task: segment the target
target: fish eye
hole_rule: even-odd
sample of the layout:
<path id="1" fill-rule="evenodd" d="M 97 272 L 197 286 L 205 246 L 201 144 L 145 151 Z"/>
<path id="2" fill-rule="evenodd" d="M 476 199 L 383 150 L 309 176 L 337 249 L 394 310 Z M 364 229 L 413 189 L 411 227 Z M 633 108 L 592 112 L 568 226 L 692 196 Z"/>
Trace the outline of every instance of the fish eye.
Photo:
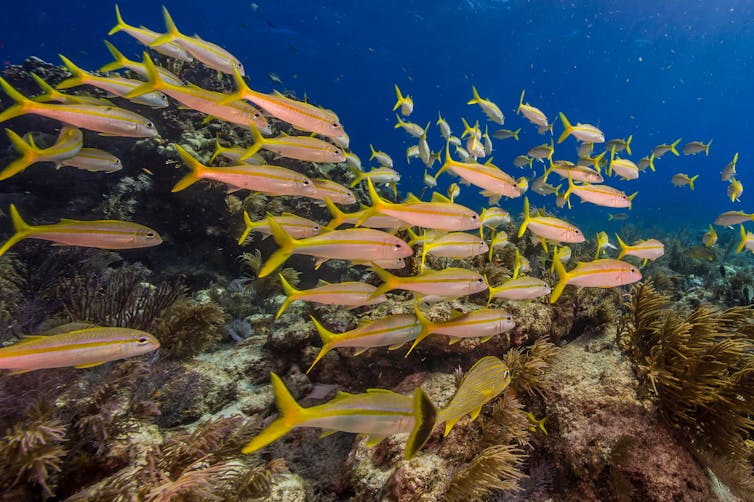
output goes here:
<path id="1" fill-rule="evenodd" d="M 636 269 L 632 267 L 630 270 L 631 273 L 636 273 L 637 271 Z"/>
<path id="2" fill-rule="evenodd" d="M 150 231 L 145 234 L 148 239 L 152 239 L 155 238 L 155 232 L 151 231 Z"/>
<path id="3" fill-rule="evenodd" d="M 339 128 L 340 126 L 340 124 L 336 122 L 334 122 L 333 124 L 332 122 L 332 127 L 335 128 Z"/>
<path id="4" fill-rule="evenodd" d="M 402 247 L 400 243 L 396 243 L 394 246 L 395 251 L 396 250 L 400 250 Z"/>
<path id="5" fill-rule="evenodd" d="M 506 320 L 510 321 L 512 320 L 512 316 L 508 315 L 506 318 Z"/>
<path id="6" fill-rule="evenodd" d="M 484 279 L 482 278 L 478 278 L 477 281 L 479 283 L 483 283 L 484 281 Z"/>
<path id="7" fill-rule="evenodd" d="M 149 129 L 153 129 L 154 127 L 154 125 L 151 121 L 146 123 L 146 127 Z"/>
<path id="8" fill-rule="evenodd" d="M 144 336 L 140 337 L 137 339 L 138 343 L 142 345 L 147 343 L 148 342 L 148 338 Z"/>
<path id="9" fill-rule="evenodd" d="M 477 220 L 478 218 L 479 217 L 475 214 L 471 216 L 472 221 L 473 220 Z"/>
<path id="10" fill-rule="evenodd" d="M 260 117 L 260 113 L 256 112 L 255 111 L 254 116 L 255 118 L 259 118 Z"/>
<path id="11" fill-rule="evenodd" d="M 320 230 L 320 226 L 318 225 L 316 225 L 313 227 L 315 231 L 319 231 Z"/>
<path id="12" fill-rule="evenodd" d="M 116 159 L 114 162 L 115 165 L 121 165 L 121 161 L 120 159 Z"/>
<path id="13" fill-rule="evenodd" d="M 240 69 L 244 67 L 243 66 L 242 63 L 238 62 L 234 64 L 236 65 L 235 66 Z"/>
<path id="14" fill-rule="evenodd" d="M 504 379 L 510 378 L 509 377 L 509 370 L 506 369 L 503 374 Z"/>
<path id="15" fill-rule="evenodd" d="M 304 179 L 302 182 L 302 183 L 304 186 L 308 186 L 310 183 L 308 179 Z"/>

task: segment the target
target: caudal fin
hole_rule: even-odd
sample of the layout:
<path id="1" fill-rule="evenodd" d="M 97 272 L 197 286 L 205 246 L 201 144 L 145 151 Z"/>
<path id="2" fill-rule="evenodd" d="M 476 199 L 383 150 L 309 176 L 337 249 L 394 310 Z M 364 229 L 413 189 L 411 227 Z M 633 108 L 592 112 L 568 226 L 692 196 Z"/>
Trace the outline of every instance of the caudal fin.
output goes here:
<path id="1" fill-rule="evenodd" d="M 694 190 L 694 184 L 695 180 L 699 177 L 699 175 L 695 175 L 689 179 L 689 186 L 692 191 Z"/>
<path id="2" fill-rule="evenodd" d="M 113 44 L 106 40 L 104 42 L 107 48 L 113 57 L 114 61 L 103 66 L 98 70 L 101 72 L 109 72 L 120 69 L 124 68 L 126 64 L 130 62 Z"/>
<path id="3" fill-rule="evenodd" d="M 10 209 L 10 214 L 15 233 L 13 236 L 0 247 L 0 256 L 4 255 L 12 246 L 29 236 L 32 232 L 32 227 L 23 221 L 14 204 L 11 204 Z"/>
<path id="4" fill-rule="evenodd" d="M 281 414 L 281 417 L 272 422 L 264 429 L 242 449 L 242 453 L 248 454 L 258 450 L 280 438 L 302 422 L 304 409 L 298 404 L 285 386 L 279 376 L 272 372 L 271 375 L 271 380 L 277 406 Z"/>
<path id="5" fill-rule="evenodd" d="M 530 209 L 529 202 L 527 196 L 524 199 L 524 218 L 519 228 L 517 235 L 519 238 L 523 236 L 530 220 Z"/>
<path id="6" fill-rule="evenodd" d="M 409 349 L 406 354 L 406 358 L 420 342 L 432 333 L 432 329 L 437 325 L 431 321 L 423 314 L 419 308 L 418 304 L 415 304 L 414 308 L 415 314 L 422 328 L 421 332 L 414 341 Z"/>
<path id="7" fill-rule="evenodd" d="M 622 240 L 618 234 L 616 234 L 616 236 L 618 243 L 620 247 L 620 251 L 617 257 L 618 261 L 619 260 L 629 251 L 629 246 L 623 241 Z"/>
<path id="8" fill-rule="evenodd" d="M 146 73 L 147 81 L 140 85 L 134 88 L 124 96 L 127 99 L 131 99 L 154 91 L 158 89 L 165 88 L 166 84 L 162 79 L 156 66 L 148 54 L 144 51 L 143 56 L 143 62 Z"/>
<path id="9" fill-rule="evenodd" d="M 108 36 L 111 36 L 116 33 L 120 31 L 125 30 L 132 27 L 123 21 L 118 5 L 116 3 L 115 7 L 116 19 L 116 25 L 108 32 Z"/>
<path id="10" fill-rule="evenodd" d="M 245 228 L 238 241 L 238 245 L 242 245 L 248 237 L 250 233 L 255 227 L 255 222 L 251 220 L 251 219 L 247 211 L 244 210 L 244 218 Z"/>
<path id="11" fill-rule="evenodd" d="M 414 406 L 414 426 L 411 432 L 404 451 L 404 459 L 411 459 L 423 446 L 429 438 L 434 428 L 437 417 L 437 411 L 433 403 L 421 388 L 417 387 L 414 392 L 413 400 Z"/>
<path id="12" fill-rule="evenodd" d="M 254 143 L 241 155 L 240 160 L 243 161 L 256 154 L 264 145 L 264 138 L 259 130 L 256 125 L 250 122 L 249 127 Z"/>
<path id="13" fill-rule="evenodd" d="M 311 318 L 322 341 L 323 345 L 319 353 L 306 372 L 308 374 L 319 361 L 331 350 L 333 341 L 337 336 L 337 334 L 329 330 L 325 327 L 315 318 L 312 315 Z"/>
<path id="14" fill-rule="evenodd" d="M 258 277 L 262 278 L 268 275 L 284 263 L 291 255 L 295 249 L 296 240 L 290 236 L 274 218 L 268 218 L 269 225 L 274 239 L 280 247 L 268 259 L 259 271 Z"/>
<path id="15" fill-rule="evenodd" d="M 285 278 L 283 274 L 279 274 L 279 276 L 286 298 L 277 313 L 275 319 L 278 319 L 292 302 L 296 300 L 300 291 L 295 289 Z"/>
<path id="16" fill-rule="evenodd" d="M 92 75 L 76 65 L 70 60 L 61 54 L 58 55 L 68 70 L 72 75 L 72 77 L 65 79 L 55 87 L 59 90 L 63 90 L 83 85 L 87 83 L 87 78 Z"/>
<path id="17" fill-rule="evenodd" d="M 156 47 L 172 41 L 178 38 L 183 36 L 179 31 L 176 26 L 169 12 L 165 6 L 163 6 L 163 15 L 166 27 L 167 32 L 154 40 L 148 45 L 151 47 Z"/>
<path id="18" fill-rule="evenodd" d="M 740 225 L 740 234 L 741 238 L 738 246 L 737 247 L 735 252 L 738 254 L 739 253 L 743 250 L 746 244 L 747 240 L 747 233 L 743 225 Z M 2 255 L 2 250 L 0 250 L 0 255 Z"/>
<path id="19" fill-rule="evenodd" d="M 472 86 L 473 98 L 466 103 L 470 105 L 478 103 L 482 100 L 475 86 Z"/>
<path id="20" fill-rule="evenodd" d="M 549 303 L 554 304 L 561 295 L 565 287 L 568 283 L 569 276 L 563 264 L 559 260 L 555 260 L 555 269 L 558 275 L 559 279 L 558 283 L 554 287 L 550 296 Z"/>
<path id="21" fill-rule="evenodd" d="M 11 130 L 6 128 L 5 131 L 14 147 L 22 156 L 12 162 L 0 172 L 0 180 L 5 180 L 21 172 L 35 162 L 39 156 L 39 150 L 32 145 L 28 144 L 19 136 Z"/>
<path id="22" fill-rule="evenodd" d="M 0 115 L 0 123 L 25 114 L 29 112 L 29 108 L 35 104 L 35 103 L 18 92 L 4 79 L 0 76 L 0 86 L 7 95 L 16 103 L 3 111 Z"/>
<path id="23" fill-rule="evenodd" d="M 557 143 L 559 144 L 563 142 L 570 135 L 573 130 L 571 123 L 567 120 L 566 116 L 560 111 L 559 116 L 564 127 L 564 131 L 563 131 L 558 139 Z"/>
<path id="24" fill-rule="evenodd" d="M 191 173 L 186 175 L 173 187 L 172 192 L 182 191 L 196 182 L 202 177 L 202 174 L 209 168 L 190 155 L 184 148 L 177 144 L 173 144 L 179 155 L 186 165 L 191 168 Z"/>
<path id="25" fill-rule="evenodd" d="M 373 263 L 372 267 L 374 271 L 383 282 L 370 296 L 369 300 L 377 298 L 386 293 L 396 288 L 397 277 L 386 270 L 374 264 Z"/>
<path id="26" fill-rule="evenodd" d="M 670 146 L 670 151 L 676 156 L 681 156 L 676 148 L 676 146 L 680 143 L 681 139 L 681 138 L 679 138 L 673 142 Z"/>

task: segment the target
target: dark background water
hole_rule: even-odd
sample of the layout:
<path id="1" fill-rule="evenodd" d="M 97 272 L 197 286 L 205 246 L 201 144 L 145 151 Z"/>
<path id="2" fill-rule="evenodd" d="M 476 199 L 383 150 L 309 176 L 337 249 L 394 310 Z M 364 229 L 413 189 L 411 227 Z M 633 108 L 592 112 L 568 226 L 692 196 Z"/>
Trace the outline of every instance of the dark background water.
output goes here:
<path id="1" fill-rule="evenodd" d="M 420 191 L 424 168 L 417 159 L 407 167 L 404 153 L 412 138 L 393 127 L 394 82 L 415 100 L 414 122 L 436 121 L 439 110 L 458 135 L 461 131 L 460 116 L 484 122 L 480 109 L 466 105 L 473 83 L 484 97 L 492 98 L 506 114 L 506 128 L 523 128 L 520 142 L 495 142 L 494 163 L 517 177 L 526 173 L 512 166 L 511 159 L 547 139 L 514 111 L 523 88 L 528 102 L 542 109 L 551 119 L 561 110 L 572 120 L 598 125 L 609 139 L 633 135 L 634 162 L 656 145 L 682 137 L 684 141 L 714 139 L 709 157 L 665 157 L 657 162 L 658 173 L 644 172 L 638 181 L 625 182 L 610 179 L 608 183 L 630 192 L 639 191 L 630 221 L 672 229 L 684 227 L 702 232 L 717 213 L 731 209 L 747 210 L 748 190 L 735 205 L 728 201 L 718 173 L 739 150 L 738 177 L 749 191 L 750 172 L 754 84 L 751 78 L 754 2 L 743 1 L 493 1 L 397 1 L 329 2 L 259 0 L 255 2 L 165 1 L 181 31 L 202 36 L 227 48 L 243 61 L 253 87 L 266 91 L 274 89 L 266 73 L 277 73 L 287 89 L 337 111 L 351 137 L 352 149 L 366 161 L 370 143 L 392 155 L 402 176 L 401 191 Z M 111 59 L 102 42 L 115 20 L 113 5 L 105 1 L 12 3 L 4 6 L 0 27 L 0 63 L 18 63 L 31 54 L 54 62 L 60 52 L 84 68 L 97 68 Z M 141 1 L 119 2 L 125 22 L 163 31 L 160 3 Z M 608 210 L 587 204 L 577 206 L 567 218 L 587 228 L 605 228 Z M 700 175 L 695 192 L 671 186 L 670 177 L 677 172 Z M 129 57 L 138 57 L 141 46 L 121 32 L 109 39 Z M 555 158 L 575 159 L 576 142 L 570 138 L 556 150 Z M 435 126 L 428 137 L 433 151 L 444 146 Z M 482 202 L 464 187 L 460 201 L 475 206 Z M 516 214 L 522 207 L 521 199 L 502 203 Z M 546 202 L 530 192 L 534 205 Z M 453 179 L 441 177 L 441 188 Z"/>

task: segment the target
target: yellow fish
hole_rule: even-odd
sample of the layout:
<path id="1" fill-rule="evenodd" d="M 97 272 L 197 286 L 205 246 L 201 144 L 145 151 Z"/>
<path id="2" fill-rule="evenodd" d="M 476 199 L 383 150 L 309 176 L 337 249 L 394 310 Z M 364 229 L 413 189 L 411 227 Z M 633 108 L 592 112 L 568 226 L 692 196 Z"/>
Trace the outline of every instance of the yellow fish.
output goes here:
<path id="1" fill-rule="evenodd" d="M 103 66 L 98 70 L 101 72 L 110 72 L 121 69 L 127 69 L 132 71 L 144 79 L 148 79 L 148 72 L 145 63 L 131 60 L 121 53 L 114 45 L 107 41 L 104 42 L 114 59 L 114 61 Z M 166 69 L 161 67 L 156 67 L 161 79 L 166 82 L 175 85 L 180 86 L 184 85 L 183 81 L 173 73 Z"/>
<path id="2" fill-rule="evenodd" d="M 731 201 L 732 202 L 736 202 L 736 201 L 740 202 L 740 197 L 743 192 L 743 184 L 734 177 L 730 178 L 730 184 L 727 189 L 727 194 Z"/>
<path id="3" fill-rule="evenodd" d="M 524 103 L 525 90 L 522 90 L 519 105 L 516 111 L 517 114 L 522 114 L 533 124 L 539 127 L 549 128 L 548 120 L 545 114 L 540 109 L 533 106 L 528 103 Z M 518 141 L 517 131 L 515 137 Z"/>
<path id="4" fill-rule="evenodd" d="M 287 297 L 274 318 L 278 319 L 292 302 L 299 300 L 311 302 L 323 305 L 337 305 L 353 307 L 367 306 L 382 303 L 388 299 L 384 294 L 373 298 L 372 294 L 377 290 L 375 286 L 362 282 L 325 283 L 314 288 L 303 290 L 296 290 L 281 273 L 279 276 L 285 293 Z"/>
<path id="5" fill-rule="evenodd" d="M 7 179 L 23 171 L 33 164 L 40 162 L 52 162 L 60 167 L 62 161 L 76 156 L 82 148 L 83 142 L 83 135 L 80 129 L 70 126 L 62 126 L 57 141 L 51 147 L 43 149 L 37 148 L 33 141 L 27 143 L 13 131 L 9 129 L 5 130 L 14 147 L 22 156 L 15 160 L 0 172 L 0 180 Z"/>
<path id="6" fill-rule="evenodd" d="M 574 127 L 562 112 L 558 114 L 565 129 L 558 139 L 558 144 L 562 143 L 569 135 L 573 135 L 579 141 L 590 143 L 604 143 L 605 140 L 603 132 L 596 127 L 590 124 L 585 124 L 577 123 Z"/>
<path id="7" fill-rule="evenodd" d="M 452 316 L 449 320 L 442 322 L 431 322 L 420 310 L 415 304 L 415 314 L 424 329 L 414 342 L 407 355 L 425 338 L 431 334 L 441 334 L 449 337 L 451 345 L 465 338 L 481 338 L 483 343 L 495 336 L 515 328 L 515 322 L 507 311 L 500 309 L 485 308 Z"/>
<path id="8" fill-rule="evenodd" d="M 566 285 L 574 285 L 580 287 L 587 287 L 608 288 L 635 283 L 641 280 L 642 276 L 638 268 L 629 263 L 614 259 L 601 259 L 590 262 L 579 262 L 573 270 L 567 272 L 561 261 L 555 260 L 555 267 L 560 280 L 552 291 L 549 302 L 554 304 L 562 293 Z"/>
<path id="9" fill-rule="evenodd" d="M 709 231 L 704 234 L 702 238 L 703 243 L 706 247 L 710 247 L 715 245 L 718 239 L 717 233 L 712 225 L 710 223 L 709 227 Z"/>
<path id="10" fill-rule="evenodd" d="M 118 5 L 116 3 L 115 8 L 117 24 L 107 33 L 110 36 L 120 31 L 122 31 L 134 38 L 143 45 L 148 46 L 162 35 L 156 32 L 143 27 L 137 27 L 125 23 L 121 16 Z M 172 42 L 168 42 L 155 47 L 154 50 L 161 54 L 189 63 L 193 61 L 192 56 L 177 44 Z"/>
<path id="11" fill-rule="evenodd" d="M 397 100 L 392 110 L 394 111 L 400 108 L 402 116 L 408 116 L 412 113 L 414 106 L 413 100 L 409 95 L 403 96 L 397 84 L 394 85 L 397 98 Z"/>
<path id="12" fill-rule="evenodd" d="M 473 98 L 466 103 L 470 105 L 478 104 L 489 120 L 502 125 L 504 124 L 504 115 L 495 103 L 487 99 L 481 98 L 475 86 L 472 86 Z"/>

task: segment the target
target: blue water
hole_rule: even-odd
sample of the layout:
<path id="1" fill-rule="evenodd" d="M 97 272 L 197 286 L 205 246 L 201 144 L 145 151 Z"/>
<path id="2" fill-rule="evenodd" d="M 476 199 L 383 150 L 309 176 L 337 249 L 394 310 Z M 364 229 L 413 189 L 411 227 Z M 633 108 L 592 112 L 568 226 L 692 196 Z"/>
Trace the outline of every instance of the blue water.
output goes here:
<path id="1" fill-rule="evenodd" d="M 318 2 L 261 0 L 254 2 L 165 1 L 181 31 L 198 34 L 227 48 L 243 61 L 253 86 L 266 91 L 274 89 L 266 74 L 273 71 L 283 79 L 284 87 L 337 111 L 350 136 L 353 151 L 367 161 L 370 143 L 394 156 L 402 176 L 401 191 L 420 191 L 424 168 L 417 159 L 407 167 L 404 154 L 411 138 L 393 127 L 394 82 L 415 99 L 414 122 L 436 121 L 439 110 L 457 134 L 461 131 L 460 117 L 485 122 L 480 109 L 466 105 L 473 83 L 506 113 L 506 128 L 523 128 L 520 142 L 495 140 L 494 163 L 517 177 L 526 173 L 512 166 L 511 159 L 547 139 L 514 111 L 522 88 L 528 101 L 552 118 L 561 110 L 572 120 L 598 125 L 609 139 L 633 135 L 633 161 L 647 154 L 654 145 L 675 140 L 714 140 L 709 157 L 667 156 L 657 161 L 658 173 L 644 172 L 638 181 L 622 182 L 613 178 L 607 182 L 630 193 L 640 191 L 629 221 L 671 229 L 686 227 L 702 233 L 717 213 L 732 209 L 748 210 L 750 171 L 754 84 L 751 79 L 754 3 L 745 1 L 592 1 L 588 2 L 524 1 L 462 1 Z M 61 52 L 85 68 L 97 68 L 111 59 L 102 42 L 115 20 L 112 3 L 95 1 L 83 2 L 11 2 L 0 19 L 0 63 L 18 63 L 31 54 L 53 62 Z M 125 22 L 163 30 L 159 4 L 145 1 L 120 2 Z M 738 177 L 746 188 L 741 203 L 730 203 L 718 173 L 739 150 Z M 607 226 L 608 209 L 579 204 L 566 218 L 591 229 Z M 700 175 L 696 191 L 671 186 L 670 177 L 677 172 Z M 122 32 L 109 38 L 129 57 L 138 57 L 141 47 Z M 555 158 L 575 160 L 576 141 L 570 138 L 556 150 Z M 477 207 L 482 202 L 465 187 L 460 201 Z M 443 147 L 437 128 L 432 127 L 429 139 L 433 151 Z M 521 199 L 502 203 L 512 212 L 521 211 Z M 529 193 L 534 204 L 554 203 Z M 442 177 L 441 188 L 453 179 Z"/>

